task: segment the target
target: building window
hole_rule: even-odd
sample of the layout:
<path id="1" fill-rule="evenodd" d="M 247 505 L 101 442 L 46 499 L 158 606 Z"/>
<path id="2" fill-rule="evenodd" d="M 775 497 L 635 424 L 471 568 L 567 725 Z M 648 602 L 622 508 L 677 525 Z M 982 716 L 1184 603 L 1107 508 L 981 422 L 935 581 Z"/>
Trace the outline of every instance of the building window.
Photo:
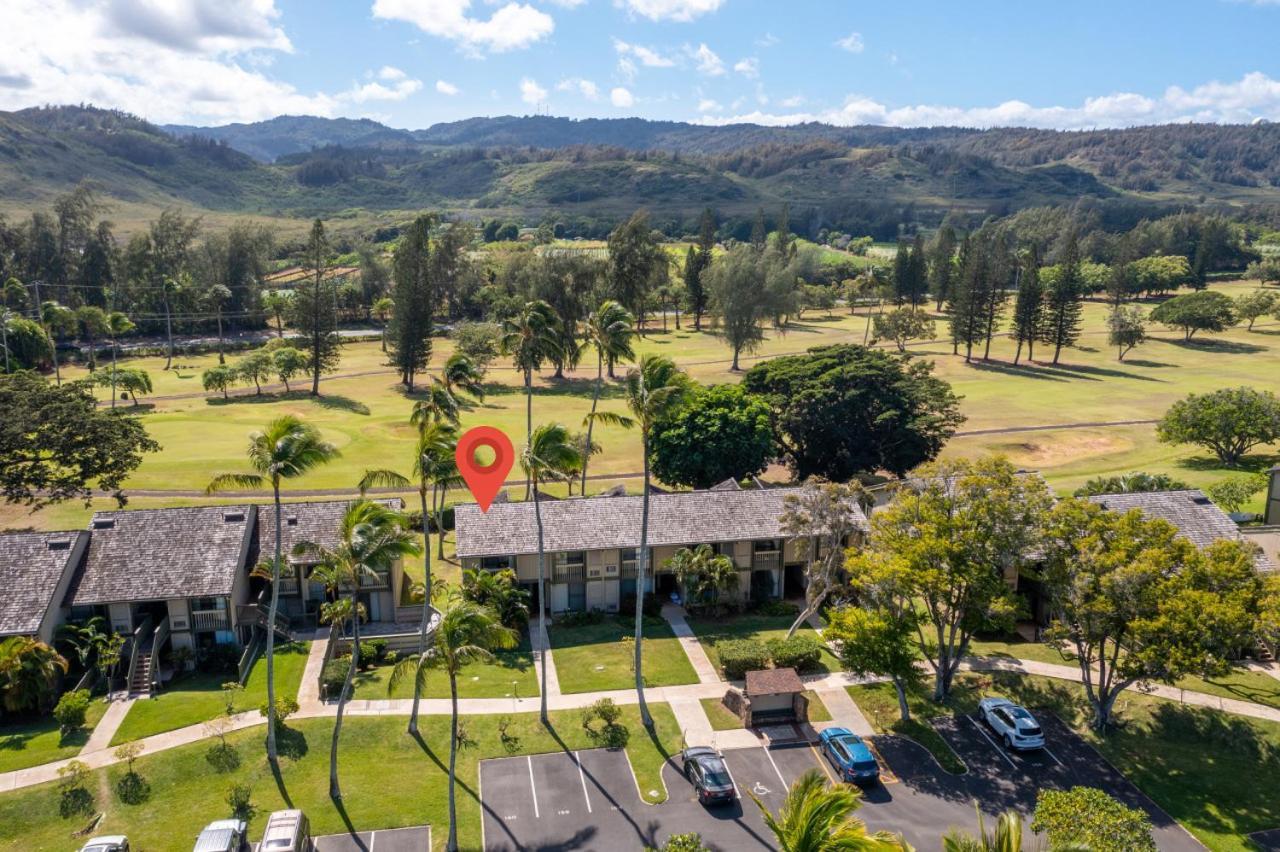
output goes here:
<path id="1" fill-rule="evenodd" d="M 512 568 L 513 558 L 506 556 L 489 556 L 480 558 L 479 567 L 485 571 L 498 571 Z"/>
<path id="2" fill-rule="evenodd" d="M 586 553 L 582 551 L 556 553 L 553 558 L 553 582 L 585 582 L 586 564 Z"/>
<path id="3" fill-rule="evenodd" d="M 772 539 L 766 540 L 757 540 L 753 542 L 753 553 L 775 553 L 781 551 L 781 544 L 778 540 Z"/>
<path id="4" fill-rule="evenodd" d="M 191 608 L 194 611 L 224 611 L 227 607 L 227 600 L 223 597 L 200 597 L 192 599 Z"/>

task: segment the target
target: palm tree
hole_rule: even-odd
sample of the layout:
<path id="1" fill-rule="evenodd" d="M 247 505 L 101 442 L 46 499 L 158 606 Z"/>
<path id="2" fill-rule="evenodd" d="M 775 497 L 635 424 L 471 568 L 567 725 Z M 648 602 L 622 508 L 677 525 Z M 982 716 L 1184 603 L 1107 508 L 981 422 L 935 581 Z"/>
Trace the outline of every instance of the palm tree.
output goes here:
<path id="1" fill-rule="evenodd" d="M 313 574 L 335 597 L 346 592 L 348 604 L 344 611 L 334 610 L 331 614 L 338 624 L 348 619 L 352 627 L 351 660 L 338 704 L 331 744 L 330 765 L 330 797 L 341 799 L 337 762 L 338 747 L 345 708 L 360 657 L 359 630 L 361 618 L 360 587 L 365 579 L 375 579 L 390 572 L 395 563 L 405 557 L 418 555 L 419 548 L 403 514 L 379 502 L 361 498 L 349 505 L 340 523 L 338 545 L 331 549 L 307 543 L 298 544 L 297 551 L 319 558 Z"/>
<path id="2" fill-rule="evenodd" d="M 563 425 L 553 423 L 540 426 L 531 433 L 530 440 L 522 452 L 521 463 L 532 486 L 538 547 L 538 622 L 540 657 L 547 652 L 544 643 L 546 638 L 545 627 L 546 602 L 544 532 L 540 507 L 539 486 L 543 481 L 568 480 L 580 469 L 581 456 L 573 442 L 569 432 Z M 544 661 L 541 667 L 541 721 L 547 725 L 547 667 Z"/>
<path id="3" fill-rule="evenodd" d="M 428 422 L 447 423 L 456 426 L 460 419 L 460 406 L 458 400 L 441 383 L 435 383 L 427 388 L 425 397 L 415 401 L 410 417 L 411 423 L 420 429 Z"/>
<path id="4" fill-rule="evenodd" d="M 274 644 L 278 603 L 280 567 L 283 561 L 282 546 L 282 509 L 280 486 L 282 480 L 296 478 L 340 456 L 338 449 L 322 439 L 318 429 L 293 415 L 284 415 L 270 422 L 265 430 L 251 434 L 247 455 L 254 473 L 222 474 L 215 477 L 206 488 L 208 495 L 229 488 L 260 488 L 269 482 L 273 491 L 275 534 L 275 551 L 271 579 L 271 593 L 266 627 L 267 703 L 268 709 L 267 743 L 269 760 L 277 761 L 274 674 Z"/>
<path id="5" fill-rule="evenodd" d="M 432 668 L 444 670 L 449 677 L 451 700 L 451 722 L 448 795 L 449 805 L 449 836 L 446 849 L 453 852 L 458 849 L 456 806 L 456 760 L 458 740 L 458 696 L 457 677 L 462 668 L 471 662 L 490 662 L 493 658 L 492 650 L 513 648 L 518 638 L 515 631 L 502 625 L 496 614 L 487 608 L 466 599 L 453 589 L 443 603 L 440 621 L 430 650 L 422 654 L 404 659 L 397 664 L 388 683 L 388 694 L 392 694 L 405 677 L 414 677 L 417 692 L 424 688 L 426 675 Z"/>
<path id="6" fill-rule="evenodd" d="M 435 378 L 451 396 L 457 398 L 460 393 L 473 397 L 477 402 L 483 402 L 485 396 L 484 373 L 470 356 L 461 352 L 454 352 L 446 361 L 442 368 L 440 376 Z"/>
<path id="7" fill-rule="evenodd" d="M 869 833 L 864 822 L 851 815 L 860 805 L 860 795 L 854 787 L 840 783 L 828 788 L 818 770 L 810 770 L 792 784 L 776 817 L 753 793 L 752 798 L 760 809 L 766 824 L 773 834 L 781 852 L 875 852 L 912 849 L 901 836 L 885 832 Z"/>
<path id="8" fill-rule="evenodd" d="M 92 374 L 97 368 L 97 341 L 109 332 L 109 322 L 107 313 L 98 307 L 90 305 L 83 305 L 75 309 L 75 317 L 81 336 L 85 339 L 89 352 L 89 370 Z"/>
<path id="9" fill-rule="evenodd" d="M 105 620 L 100 616 L 95 616 L 86 620 L 83 624 L 65 623 L 58 628 L 58 639 L 73 650 L 82 670 L 88 671 L 93 653 L 99 646 L 104 637 Z"/>
<path id="10" fill-rule="evenodd" d="M 1023 827 L 1022 818 L 1017 812 L 1011 810 L 1003 813 L 998 817 L 994 832 L 988 834 L 985 828 L 984 820 L 981 810 L 975 806 L 978 817 L 978 833 L 976 837 L 955 829 L 948 832 L 942 839 L 943 852 L 1021 852 Z M 1062 847 L 1054 846 L 1055 852 L 1069 852 L 1073 849 L 1086 847 Z"/>
<path id="11" fill-rule="evenodd" d="M 425 591 L 432 587 L 429 523 L 432 515 L 428 512 L 427 491 L 432 490 L 432 510 L 436 504 L 436 494 L 442 481 L 457 473 L 454 457 L 457 441 L 457 432 L 450 424 L 432 420 L 424 420 L 420 423 L 413 468 L 413 474 L 418 480 L 422 525 L 424 568 L 423 593 L 423 607 L 419 632 L 419 654 L 425 653 L 428 631 L 432 614 L 431 595 Z M 368 470 L 359 484 L 361 496 L 373 485 L 386 485 L 403 488 L 410 485 L 410 481 L 393 470 Z M 408 730 L 410 734 L 417 734 L 420 692 L 415 689 Z M 436 513 L 443 549 L 443 531 L 440 519 L 441 511 Z"/>
<path id="12" fill-rule="evenodd" d="M 502 353 L 512 358 L 514 367 L 523 374 L 526 399 L 526 444 L 532 442 L 532 372 L 541 368 L 542 363 L 553 355 L 560 344 L 558 334 L 559 319 L 554 309 L 545 300 L 528 301 L 516 315 L 503 321 L 500 345 Z M 531 480 L 527 480 L 525 499 L 529 499 L 529 492 L 532 486 Z"/>
<path id="13" fill-rule="evenodd" d="M 625 381 L 625 399 L 632 416 L 628 417 L 611 412 L 597 412 L 592 418 L 627 428 L 639 424 L 642 440 L 643 482 L 641 533 L 637 560 L 634 659 L 635 680 L 642 720 L 646 728 L 652 728 L 653 722 L 644 696 L 642 667 L 643 603 L 648 556 L 647 542 L 650 507 L 650 474 L 649 443 L 654 425 L 659 419 L 682 403 L 690 386 L 690 379 L 666 356 L 644 355 L 638 366 L 628 371 Z"/>
<path id="14" fill-rule="evenodd" d="M 108 316 L 108 329 L 111 341 L 112 398 L 110 407 L 115 408 L 117 397 L 115 378 L 117 370 L 117 340 L 118 336 L 130 333 L 137 327 L 124 313 L 117 311 L 109 311 Z M 109 300 L 114 298 L 113 293 L 109 293 Z"/>
<path id="15" fill-rule="evenodd" d="M 68 662 L 49 645 L 30 636 L 13 636 L 0 641 L 0 695 L 4 709 L 10 712 L 38 709 L 47 706 L 55 695 L 61 677 L 68 669 Z"/>
<path id="16" fill-rule="evenodd" d="M 634 360 L 635 354 L 632 342 L 634 335 L 633 326 L 634 318 L 622 305 L 612 300 L 606 300 L 586 319 L 585 330 L 586 342 L 595 348 L 597 353 L 598 369 L 591 410 L 585 421 L 587 448 L 591 447 L 592 429 L 603 385 L 604 369 L 607 365 L 609 379 L 614 377 L 614 365 L 621 360 Z M 585 495 L 587 476 L 587 463 L 584 457 L 581 479 L 581 491 Z"/>

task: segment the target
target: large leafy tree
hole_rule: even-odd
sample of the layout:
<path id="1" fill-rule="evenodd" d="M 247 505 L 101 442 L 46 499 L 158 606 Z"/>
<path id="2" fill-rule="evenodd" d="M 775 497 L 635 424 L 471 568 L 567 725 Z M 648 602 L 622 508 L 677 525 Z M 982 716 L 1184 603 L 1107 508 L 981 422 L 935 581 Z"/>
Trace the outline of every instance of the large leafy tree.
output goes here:
<path id="1" fill-rule="evenodd" d="M 207 494 L 230 488 L 259 488 L 269 484 L 273 493 L 275 537 L 275 555 L 270 561 L 271 593 L 267 616 L 265 654 L 267 670 L 267 700 L 268 714 L 267 737 L 268 755 L 273 764 L 277 760 L 274 658 L 275 629 L 278 610 L 280 570 L 283 563 L 282 540 L 283 515 L 280 484 L 286 480 L 298 478 L 341 455 L 335 446 L 323 440 L 318 429 L 293 415 L 283 415 L 270 422 L 265 429 L 251 434 L 246 456 L 253 473 L 223 474 L 215 477 L 206 489 Z"/>
<path id="2" fill-rule="evenodd" d="M 1051 849 L 1083 848 L 1095 852 L 1156 852 L 1157 846 L 1152 835 L 1152 824 L 1147 814 L 1139 809 L 1126 806 L 1099 788 L 1079 786 L 1066 790 L 1039 789 L 1031 828 L 1036 832 L 1046 834 Z"/>
<path id="3" fill-rule="evenodd" d="M 1157 425 L 1157 439 L 1168 444 L 1191 443 L 1207 448 L 1226 466 L 1235 466 L 1252 448 L 1280 440 L 1280 399 L 1274 392 L 1246 387 L 1221 389 L 1203 394 L 1192 394 L 1172 405 Z"/>
<path id="4" fill-rule="evenodd" d="M 763 322 L 777 312 L 775 294 L 784 289 L 776 279 L 786 277 L 786 268 L 775 249 L 766 247 L 758 251 L 749 245 L 738 245 L 713 261 L 703 275 L 710 300 L 720 318 L 720 333 L 733 351 L 731 371 L 739 371 L 740 354 L 755 352 L 764 340 Z"/>
<path id="5" fill-rule="evenodd" d="M 1054 620 L 1049 636 L 1076 654 L 1095 727 L 1104 730 L 1111 722 L 1113 706 L 1120 693 L 1134 683 L 1152 681 L 1170 683 L 1191 673 L 1207 677 L 1228 673 L 1232 655 L 1256 635 L 1262 584 L 1254 566 L 1250 544 L 1224 539 L 1201 551 L 1163 519 L 1146 519 L 1137 509 L 1120 515 L 1094 503 L 1069 498 L 1055 507 L 1045 529 L 1042 582 Z"/>
<path id="6" fill-rule="evenodd" d="M 543 424 L 531 432 L 529 440 L 522 452 L 520 462 L 531 484 L 537 536 L 538 594 L 538 629 L 540 654 L 546 654 L 546 634 L 547 589 L 545 578 L 545 565 L 544 530 L 541 512 L 540 484 L 544 482 L 567 481 L 579 472 L 582 462 L 582 458 L 567 428 L 557 423 Z M 542 674 L 540 714 L 544 724 L 548 723 L 547 690 L 547 668 L 544 663 L 541 667 Z"/>
<path id="7" fill-rule="evenodd" d="M 634 360 L 633 329 L 634 318 L 620 303 L 606 299 L 587 319 L 585 325 L 586 342 L 597 352 L 597 375 L 593 393 L 591 410 L 586 418 L 586 444 L 589 452 L 592 447 L 592 439 L 595 415 L 603 388 L 604 372 L 606 366 L 609 378 L 614 378 L 614 369 L 617 362 Z M 581 477 L 581 493 L 586 494 L 587 470 L 587 456 L 584 455 Z"/>
<path id="8" fill-rule="evenodd" d="M 857 481 L 846 484 L 823 482 L 809 479 L 798 494 L 789 494 L 784 499 L 784 509 L 779 521 L 782 530 L 796 539 L 799 552 L 805 560 L 805 604 L 788 630 L 787 637 L 791 637 L 804 622 L 818 611 L 843 579 L 843 550 L 860 530 L 863 514 L 871 509 L 873 500 Z"/>
<path id="9" fill-rule="evenodd" d="M 700 332 L 702 328 L 702 318 L 708 306 L 708 296 L 703 275 L 712 260 L 717 225 L 715 215 L 710 208 L 705 208 L 700 219 L 698 241 L 696 246 L 690 246 L 686 255 L 683 275 L 687 310 L 694 314 L 694 330 Z"/>
<path id="10" fill-rule="evenodd" d="M 312 576 L 324 585 L 332 597 L 345 596 L 347 603 L 346 615 L 351 626 L 351 657 L 343 689 L 339 697 L 330 750 L 330 798 L 342 799 L 338 770 L 338 750 L 345 706 L 349 697 L 360 656 L 360 586 L 365 579 L 389 574 L 393 566 L 405 557 L 417 555 L 420 549 L 403 514 L 382 503 L 362 498 L 350 503 L 339 524 L 337 546 L 329 548 L 306 542 L 299 543 L 297 551 L 318 560 Z"/>
<path id="11" fill-rule="evenodd" d="M 668 259 L 652 229 L 647 211 L 640 210 L 612 231 L 608 239 L 608 277 L 615 299 L 628 308 L 635 317 L 639 328 L 643 331 L 646 308 L 651 291 L 660 284 L 667 271 Z"/>
<path id="12" fill-rule="evenodd" d="M 1238 318 L 1234 301 L 1224 293 L 1206 290 L 1174 297 L 1157 306 L 1151 313 L 1150 318 L 1154 321 L 1183 331 L 1185 341 L 1191 341 L 1197 332 L 1223 332 L 1235 324 Z"/>
<path id="13" fill-rule="evenodd" d="M 993 457 L 972 461 L 947 462 L 929 466 L 898 488 L 889 504 L 872 515 L 870 535 L 861 555 L 847 564 L 853 587 L 872 590 L 866 601 L 898 618 L 910 617 L 917 626 L 916 638 L 919 650 L 934 674 L 934 700 L 945 700 L 975 630 L 1011 627 L 1020 607 L 1011 582 L 1028 566 L 1054 497 L 1040 477 L 1021 475 L 1005 458 Z"/>
<path id="14" fill-rule="evenodd" d="M 480 569 L 468 569 L 463 572 L 463 592 L 467 598 L 493 611 L 505 626 L 517 630 L 527 626 L 529 619 L 529 593 L 520 586 L 514 570 L 504 569 L 495 571 Z"/>
<path id="15" fill-rule="evenodd" d="M 1166 474 L 1151 474 L 1143 472 L 1133 472 L 1126 474 L 1111 476 L 1101 476 L 1092 478 L 1074 492 L 1074 496 L 1079 497 L 1093 495 L 1181 490 L 1189 488 L 1187 484 Z"/>
<path id="16" fill-rule="evenodd" d="M 773 409 L 776 437 L 793 472 L 801 479 L 816 475 L 842 482 L 860 473 L 884 470 L 900 475 L 935 457 L 963 421 L 957 399 L 946 382 L 933 376 L 931 364 L 852 344 L 814 348 L 804 355 L 779 357 L 755 366 L 746 373 L 742 385 L 751 393 L 763 395 Z"/>
<path id="17" fill-rule="evenodd" d="M 856 788 L 843 784 L 828 786 L 822 773 L 811 769 L 792 784 L 778 814 L 774 814 L 752 793 L 753 800 L 760 809 L 766 824 L 782 852 L 874 852 L 896 850 L 903 852 L 911 848 L 900 836 L 885 832 L 870 833 L 864 822 L 852 815 L 860 806 L 860 795 Z"/>
<path id="18" fill-rule="evenodd" d="M 29 636 L 13 636 L 0 641 L 0 698 L 6 711 L 15 712 L 38 709 L 49 705 L 54 697 L 61 677 L 68 669 L 67 660 L 45 643 Z"/>
<path id="19" fill-rule="evenodd" d="M 290 301 L 292 324 L 306 341 L 312 375 L 312 396 L 320 395 L 320 375 L 336 371 L 340 356 L 340 339 L 337 333 L 337 282 L 326 277 L 330 249 L 322 221 L 315 219 L 305 250 L 306 265 L 309 269 L 308 277 L 297 286 Z"/>
<path id="20" fill-rule="evenodd" d="M 0 493 L 7 502 L 24 504 L 34 509 L 76 498 L 89 502 L 95 491 L 109 491 L 120 504 L 124 505 L 123 483 L 141 463 L 143 453 L 159 451 L 160 445 L 150 438 L 140 421 L 123 413 L 98 409 L 96 398 L 84 382 L 56 386 L 29 371 L 0 376 L 0 478 Z"/>
<path id="21" fill-rule="evenodd" d="M 452 590 L 442 605 L 440 623 L 434 635 L 431 648 L 423 654 L 406 658 L 397 664 L 388 683 L 388 695 L 408 676 L 419 682 L 419 691 L 423 688 L 427 674 L 432 669 L 443 670 L 449 678 L 451 701 L 450 755 L 448 776 L 449 832 L 446 849 L 455 852 L 458 848 L 456 802 L 456 759 L 458 744 L 458 676 L 465 666 L 474 662 L 489 662 L 493 660 L 492 650 L 514 648 L 518 638 L 515 631 L 503 625 L 496 613 Z"/>
<path id="22" fill-rule="evenodd" d="M 394 306 L 389 332 L 389 351 L 392 364 L 400 371 L 402 383 L 412 392 L 416 374 L 425 369 L 431 354 L 431 334 L 436 295 L 433 288 L 430 232 L 434 221 L 432 216 L 423 215 L 418 217 L 407 227 L 395 251 L 393 300 Z"/>
<path id="23" fill-rule="evenodd" d="M 763 472 L 776 453 L 771 422 L 771 409 L 765 400 L 749 393 L 739 385 L 718 385 L 691 390 L 683 404 L 658 421 L 652 434 L 651 457 L 654 472 L 662 482 L 704 489 L 726 479 L 741 479 Z"/>
<path id="24" fill-rule="evenodd" d="M 837 608 L 829 612 L 822 638 L 838 647 L 838 655 L 845 670 L 859 676 L 888 677 L 898 697 L 900 716 L 903 721 L 910 721 L 910 710 L 907 698 L 908 690 L 921 679 L 922 672 L 917 664 L 920 658 L 915 638 L 917 623 L 915 612 L 902 604 L 904 600 L 901 595 L 889 595 L 869 607 L 847 606 Z M 860 587 L 858 591 L 864 594 L 875 594 L 875 589 Z"/>

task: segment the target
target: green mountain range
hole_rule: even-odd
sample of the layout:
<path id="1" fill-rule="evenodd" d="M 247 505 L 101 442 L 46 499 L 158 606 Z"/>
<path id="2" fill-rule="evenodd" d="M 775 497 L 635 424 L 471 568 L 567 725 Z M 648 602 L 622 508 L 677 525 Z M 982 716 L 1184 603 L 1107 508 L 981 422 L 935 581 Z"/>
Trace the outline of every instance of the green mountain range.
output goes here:
<path id="1" fill-rule="evenodd" d="M 390 128 L 373 121 L 284 116 L 267 121 L 210 128 L 160 127 L 123 113 L 81 105 L 0 112 L 0 210 L 13 217 L 40 206 L 85 179 L 105 197 L 142 214 L 171 204 L 224 214 L 282 217 L 344 217 L 428 208 L 536 222 L 548 217 L 604 222 L 644 205 L 659 222 L 682 228 L 708 204 L 727 217 L 749 217 L 757 207 L 790 203 L 799 224 L 820 224 L 871 234 L 905 219 L 936 220 L 950 209 L 980 215 L 1076 201 L 1157 212 L 1185 205 L 1237 206 L 1280 203 L 1280 125 L 1177 125 L 1089 132 L 1001 129 L 846 127 L 811 124 L 782 128 L 742 125 L 715 127 L 637 119 L 577 120 L 548 117 L 475 118 L 412 131 Z"/>

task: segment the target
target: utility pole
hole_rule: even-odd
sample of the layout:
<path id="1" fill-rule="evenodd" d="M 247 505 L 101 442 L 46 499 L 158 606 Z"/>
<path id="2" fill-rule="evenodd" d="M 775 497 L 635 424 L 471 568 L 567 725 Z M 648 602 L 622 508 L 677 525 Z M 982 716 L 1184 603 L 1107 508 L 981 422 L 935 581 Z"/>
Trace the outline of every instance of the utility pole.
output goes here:
<path id="1" fill-rule="evenodd" d="M 9 317 L 9 312 L 6 305 L 0 311 L 0 347 L 4 349 L 5 369 L 4 371 L 7 375 L 10 371 L 10 355 L 9 348 L 7 344 L 7 325 Z"/>
<path id="2" fill-rule="evenodd" d="M 43 306 L 40 296 L 40 282 L 37 278 L 33 283 L 35 294 L 35 298 L 37 317 L 41 327 L 44 332 L 49 346 L 55 370 L 56 384 L 60 386 L 60 369 L 57 350 L 49 328 L 45 321 Z"/>

